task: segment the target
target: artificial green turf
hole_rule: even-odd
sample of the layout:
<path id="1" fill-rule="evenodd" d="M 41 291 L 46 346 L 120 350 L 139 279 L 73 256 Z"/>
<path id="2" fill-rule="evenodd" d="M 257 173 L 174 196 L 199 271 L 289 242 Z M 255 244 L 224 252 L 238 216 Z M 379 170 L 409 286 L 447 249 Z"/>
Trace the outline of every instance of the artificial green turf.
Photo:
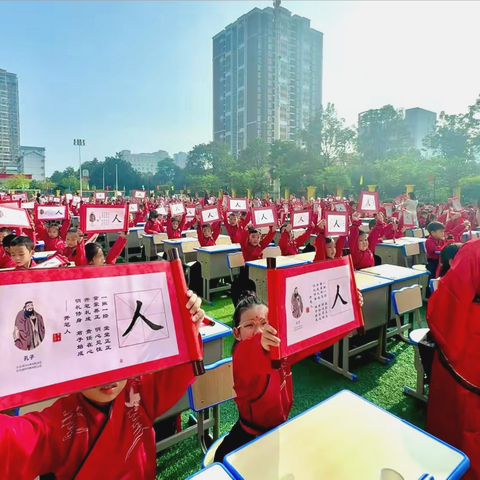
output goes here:
<path id="1" fill-rule="evenodd" d="M 350 363 L 352 372 L 358 375 L 358 382 L 353 382 L 308 358 L 293 366 L 294 400 L 291 416 L 295 416 L 345 388 L 350 390 L 396 415 L 422 428 L 424 428 L 425 404 L 403 394 L 404 384 L 414 388 L 416 381 L 413 347 L 397 340 L 389 340 L 388 351 L 395 354 L 396 358 L 387 366 L 363 357 Z M 192 437 L 174 446 L 162 453 L 158 460 L 158 479 L 167 480 L 182 480 L 200 469 L 203 455 L 196 437 Z M 230 298 L 216 296 L 213 307 L 204 306 L 207 313 L 212 317 L 231 326 L 233 311 L 233 307 Z M 237 420 L 237 411 L 233 400 L 221 405 L 220 412 L 222 434 L 227 432 Z M 233 337 L 225 337 L 224 342 L 224 356 L 230 356 Z M 183 414 L 183 420 L 187 422 L 188 414 Z"/>

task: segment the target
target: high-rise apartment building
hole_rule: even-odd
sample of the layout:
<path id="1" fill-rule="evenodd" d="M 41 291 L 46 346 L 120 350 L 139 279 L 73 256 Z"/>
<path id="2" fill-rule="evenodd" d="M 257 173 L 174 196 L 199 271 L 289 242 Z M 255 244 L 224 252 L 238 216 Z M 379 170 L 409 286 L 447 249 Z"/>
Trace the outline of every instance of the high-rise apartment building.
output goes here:
<path id="1" fill-rule="evenodd" d="M 17 164 L 17 172 L 23 174 L 31 174 L 32 180 L 44 181 L 46 177 L 45 172 L 46 162 L 45 147 L 21 146 L 21 154 L 18 159 Z"/>
<path id="2" fill-rule="evenodd" d="M 160 150 L 156 152 L 152 153 L 144 153 L 134 154 L 129 150 L 122 150 L 120 153 L 120 157 L 121 159 L 130 163 L 134 169 L 141 173 L 147 174 L 148 173 L 155 174 L 157 170 L 158 162 L 168 157 L 168 152 Z"/>
<path id="3" fill-rule="evenodd" d="M 0 69 L 0 172 L 5 173 L 16 173 L 18 159 L 20 155 L 20 139 L 19 106 L 18 80 L 16 75 Z"/>
<path id="4" fill-rule="evenodd" d="M 259 137 L 270 143 L 275 140 L 299 140 L 301 130 L 307 127 L 322 104 L 322 82 L 323 34 L 311 28 L 309 19 L 294 15 L 276 2 L 275 8 L 254 9 L 231 24 L 213 38 L 213 135 L 214 141 L 227 143 L 235 156 L 251 141 Z"/>
<path id="5" fill-rule="evenodd" d="M 173 154 L 174 164 L 180 168 L 185 168 L 187 159 L 188 158 L 188 154 L 184 152 L 178 152 L 178 153 Z"/>
<path id="6" fill-rule="evenodd" d="M 430 111 L 417 107 L 415 108 L 405 109 L 405 123 L 408 129 L 413 147 L 423 152 L 423 155 L 427 157 L 431 156 L 433 152 L 423 146 L 423 140 L 435 130 L 437 116 L 435 112 Z"/>

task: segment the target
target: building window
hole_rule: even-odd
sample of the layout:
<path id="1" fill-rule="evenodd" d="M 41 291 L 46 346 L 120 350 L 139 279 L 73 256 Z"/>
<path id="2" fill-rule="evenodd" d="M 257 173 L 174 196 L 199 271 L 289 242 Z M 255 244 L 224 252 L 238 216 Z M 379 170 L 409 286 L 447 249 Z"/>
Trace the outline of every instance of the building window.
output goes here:
<path id="1" fill-rule="evenodd" d="M 238 72 L 238 88 L 239 88 L 244 86 L 244 73 L 243 69 Z"/>

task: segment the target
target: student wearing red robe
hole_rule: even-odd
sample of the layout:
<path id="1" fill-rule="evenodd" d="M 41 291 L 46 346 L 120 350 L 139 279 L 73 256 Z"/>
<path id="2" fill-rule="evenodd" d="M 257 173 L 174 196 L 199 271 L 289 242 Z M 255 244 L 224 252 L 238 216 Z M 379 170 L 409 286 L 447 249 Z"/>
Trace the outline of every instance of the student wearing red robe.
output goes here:
<path id="1" fill-rule="evenodd" d="M 276 227 L 274 224 L 262 240 L 261 238 L 261 234 L 259 230 L 253 228 L 253 224 L 248 224 L 244 229 L 240 244 L 244 259 L 245 262 L 257 260 L 262 258 L 263 252 L 274 239 L 276 232 Z"/>
<path id="2" fill-rule="evenodd" d="M 66 218 L 68 219 L 63 220 L 61 228 L 56 225 L 52 225 L 46 228 L 44 221 L 37 221 L 36 226 L 37 238 L 45 242 L 44 251 L 62 251 L 65 245 L 64 241 L 71 224 L 71 218 Z"/>
<path id="3" fill-rule="evenodd" d="M 462 478 L 466 480 L 479 480 L 480 474 L 480 321 L 480 238 L 465 243 L 457 253 L 448 272 L 439 282 L 438 287 L 429 300 L 427 312 L 427 322 L 437 346 L 431 374 L 427 412 L 427 430 L 436 436 L 465 453 L 470 459 L 470 469 Z"/>
<path id="4" fill-rule="evenodd" d="M 178 239 L 182 238 L 182 232 L 189 229 L 195 222 L 195 218 L 188 222 L 186 220 L 186 216 L 182 215 L 180 221 L 177 216 L 172 218 L 170 214 L 167 218 L 166 228 L 168 237 L 168 239 Z"/>
<path id="5" fill-rule="evenodd" d="M 117 259 L 124 249 L 127 243 L 127 233 L 120 233 L 114 244 L 109 251 L 106 258 L 105 258 L 103 250 L 101 246 L 94 242 L 85 245 L 85 261 L 84 266 L 89 265 L 93 266 L 114 265 Z"/>
<path id="6" fill-rule="evenodd" d="M 201 247 L 212 246 L 216 245 L 216 241 L 219 236 L 221 232 L 221 222 L 216 222 L 212 225 L 208 224 L 201 225 L 198 221 L 197 228 L 197 235 L 199 244 Z"/>
<path id="7" fill-rule="evenodd" d="M 240 243 L 241 241 L 243 230 L 244 225 L 249 223 L 251 217 L 251 213 L 249 211 L 245 217 L 241 216 L 239 217 L 237 213 L 233 212 L 228 213 L 225 209 L 223 213 L 224 224 L 232 243 Z"/>
<path id="8" fill-rule="evenodd" d="M 273 369 L 269 351 L 271 346 L 278 347 L 280 343 L 277 332 L 268 322 L 268 307 L 264 304 L 251 292 L 244 292 L 235 310 L 233 320 L 235 341 L 232 357 L 234 384 L 236 396 L 234 400 L 237 406 L 239 417 L 237 422 L 219 446 L 215 454 L 215 462 L 221 462 L 226 455 L 286 421 L 293 405 L 293 387 L 291 365 L 312 354 L 331 346 L 346 335 L 342 335 L 282 360 L 280 369 Z M 364 299 L 359 300 L 361 306 Z"/>
<path id="9" fill-rule="evenodd" d="M 342 256 L 346 240 L 346 236 L 339 236 L 336 241 L 331 237 L 325 235 L 326 220 L 322 219 L 315 230 L 316 235 L 315 244 L 315 253 L 314 262 L 339 258 Z"/>
<path id="10" fill-rule="evenodd" d="M 151 210 L 153 211 L 150 211 L 148 220 L 145 225 L 144 230 L 146 234 L 151 234 L 164 233 L 164 229 L 162 224 L 159 218 L 159 213 L 155 210 Z"/>
<path id="11" fill-rule="evenodd" d="M 280 247 L 282 256 L 288 256 L 297 255 L 299 252 L 299 248 L 305 244 L 310 238 L 312 230 L 312 227 L 307 228 L 303 234 L 296 238 L 292 235 L 292 226 L 293 225 L 289 224 L 282 227 L 282 232 L 279 239 L 278 246 Z"/>
<path id="12" fill-rule="evenodd" d="M 93 479 L 154 480 L 156 476 L 156 448 L 153 422 L 174 405 L 194 380 L 191 364 L 182 365 L 132 379 L 120 381 L 63 397 L 41 412 L 34 412 L 18 417 L 13 417 L 0 414 L 0 450 L 2 454 L 0 465 L 0 479 L 32 479 L 39 475 L 53 473 L 57 480 L 89 480 Z M 186 306 L 192 313 L 192 319 L 199 327 L 204 317 L 204 312 L 200 308 L 200 300 L 189 291 L 190 298 Z"/>
<path id="13" fill-rule="evenodd" d="M 380 238 L 377 231 L 374 236 L 367 238 L 367 234 L 359 229 L 361 222 L 358 213 L 354 213 L 352 217 L 353 222 L 350 228 L 350 232 L 348 244 L 355 270 L 372 267 L 375 265 L 375 260 L 373 251 L 369 247 L 370 243 L 375 249 L 376 243 Z"/>

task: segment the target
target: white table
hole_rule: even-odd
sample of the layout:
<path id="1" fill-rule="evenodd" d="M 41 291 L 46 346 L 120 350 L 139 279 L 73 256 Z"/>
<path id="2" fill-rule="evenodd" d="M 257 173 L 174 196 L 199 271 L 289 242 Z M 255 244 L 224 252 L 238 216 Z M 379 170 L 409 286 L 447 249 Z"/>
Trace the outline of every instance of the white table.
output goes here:
<path id="1" fill-rule="evenodd" d="M 469 466 L 469 459 L 462 453 L 414 426 L 348 391 L 344 390 L 225 457 L 224 463 L 236 479 L 259 480 L 379 480 L 381 468 L 390 468 L 401 474 L 405 480 L 418 480 L 425 474 L 430 474 L 437 480 L 455 480 L 461 478 Z"/>
<path id="2" fill-rule="evenodd" d="M 39 261 L 43 261 L 47 259 L 50 255 L 53 255 L 57 252 L 55 251 L 42 251 L 38 252 L 35 252 L 33 256 L 33 260 L 36 262 Z"/>
<path id="3" fill-rule="evenodd" d="M 386 240 L 376 245 L 375 254 L 381 258 L 383 263 L 401 266 L 411 266 L 415 263 L 420 264 L 426 264 L 425 238 L 411 237 L 402 237 L 395 240 Z M 419 248 L 411 247 L 418 252 L 412 255 L 409 251 L 409 246 L 417 244 Z M 415 257 L 415 262 L 411 259 Z"/>
<path id="4" fill-rule="evenodd" d="M 230 474 L 225 468 L 222 464 L 217 463 L 213 463 L 204 469 L 194 474 L 186 479 L 187 480 L 193 479 L 198 480 L 229 480 L 234 478 Z"/>

